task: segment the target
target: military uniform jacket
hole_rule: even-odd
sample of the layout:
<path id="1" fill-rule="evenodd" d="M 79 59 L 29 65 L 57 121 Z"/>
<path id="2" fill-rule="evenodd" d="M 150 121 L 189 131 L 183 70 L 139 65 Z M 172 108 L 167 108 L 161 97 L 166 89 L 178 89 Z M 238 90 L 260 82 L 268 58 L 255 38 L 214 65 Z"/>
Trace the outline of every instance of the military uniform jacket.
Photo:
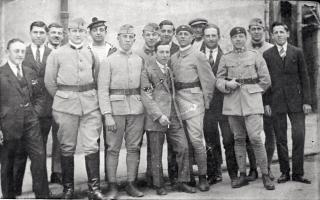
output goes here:
<path id="1" fill-rule="evenodd" d="M 146 65 L 148 63 L 153 61 L 151 60 L 155 58 L 155 52 L 146 48 L 144 45 L 143 48 L 136 52 L 143 60 Z"/>
<path id="2" fill-rule="evenodd" d="M 265 59 L 270 72 L 272 84 L 271 90 L 268 90 L 266 94 L 266 99 L 265 101 L 266 105 L 270 105 L 273 113 L 301 112 L 302 112 L 302 104 L 311 104 L 310 85 L 306 62 L 305 61 L 302 50 L 289 44 L 287 46 L 286 56 L 284 60 L 282 60 L 279 54 L 278 50 L 276 46 L 266 51 L 263 55 Z"/>
<path id="3" fill-rule="evenodd" d="M 232 51 L 228 53 L 223 55 L 220 61 L 217 74 L 217 82 L 216 86 L 221 92 L 225 93 L 222 114 L 227 115 L 245 116 L 255 114 L 264 114 L 264 109 L 262 99 L 262 93 L 271 85 L 270 76 L 265 61 L 259 52 L 252 50 L 248 50 L 244 49 L 244 50 L 240 52 Z M 243 84 L 235 90 L 229 90 L 226 86 L 227 79 L 234 79 L 232 78 L 240 79 L 258 79 L 258 83 L 254 84 Z"/>
<path id="4" fill-rule="evenodd" d="M 170 117 L 178 117 L 182 128 L 182 123 L 177 105 L 175 101 L 175 92 L 172 72 L 168 67 L 168 74 L 163 73 L 154 59 L 153 61 L 148 64 L 143 71 L 141 77 L 141 95 L 144 106 L 147 114 L 145 124 L 145 130 L 150 131 L 166 131 L 167 127 L 160 124 L 158 120 L 162 115 L 167 116 L 170 120 Z M 174 106 L 174 108 L 171 107 Z"/>
<path id="5" fill-rule="evenodd" d="M 143 61 L 141 57 L 131 52 L 125 52 L 121 49 L 120 49 L 108 57 L 103 61 L 101 65 L 101 69 L 98 78 L 98 87 L 99 103 L 102 114 L 123 115 L 132 115 L 143 114 L 144 110 L 140 94 L 129 95 L 121 94 L 110 94 L 109 89 L 140 89 L 140 78 L 143 67 Z"/>
<path id="6" fill-rule="evenodd" d="M 56 111 L 82 116 L 81 115 L 87 114 L 99 108 L 98 101 L 97 91 L 94 89 L 82 92 L 58 90 L 58 85 L 79 86 L 94 83 L 94 76 L 97 76 L 99 69 L 99 61 L 87 45 L 79 49 L 76 49 L 68 43 L 60 48 L 52 52 L 49 56 L 47 62 L 47 66 L 45 76 L 45 85 L 49 93 L 54 97 L 52 109 Z"/>
<path id="7" fill-rule="evenodd" d="M 180 51 L 173 55 L 171 59 L 172 63 L 172 68 L 175 82 L 189 83 L 196 82 L 200 82 L 201 87 L 188 88 L 182 89 L 177 91 L 176 99 L 178 104 L 181 115 L 182 120 L 188 119 L 203 113 L 205 109 L 209 109 L 211 99 L 213 95 L 215 82 L 215 76 L 214 76 L 209 63 L 203 53 L 191 47 L 184 51 Z"/>

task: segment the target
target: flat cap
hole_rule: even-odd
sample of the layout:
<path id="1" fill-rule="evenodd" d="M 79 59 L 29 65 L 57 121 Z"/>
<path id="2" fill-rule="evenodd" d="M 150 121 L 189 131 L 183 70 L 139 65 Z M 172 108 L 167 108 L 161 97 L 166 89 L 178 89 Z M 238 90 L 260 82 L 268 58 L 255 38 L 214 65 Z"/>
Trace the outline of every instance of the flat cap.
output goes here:
<path id="1" fill-rule="evenodd" d="M 263 22 L 260 18 L 254 18 L 252 19 L 251 19 L 249 24 L 249 28 L 252 26 L 257 26 L 264 27 Z"/>
<path id="2" fill-rule="evenodd" d="M 134 29 L 134 27 L 133 26 L 129 24 L 124 24 L 126 25 L 122 25 L 119 30 L 118 34 L 135 34 Z"/>
<path id="3" fill-rule="evenodd" d="M 147 31 L 160 33 L 159 32 L 160 28 L 158 24 L 154 23 L 148 23 L 148 24 L 144 26 L 143 31 Z"/>
<path id="4" fill-rule="evenodd" d="M 230 37 L 232 37 L 237 34 L 241 34 L 242 33 L 246 35 L 246 31 L 245 28 L 241 27 L 235 27 L 231 29 L 230 33 Z"/>
<path id="5" fill-rule="evenodd" d="M 70 21 L 69 20 L 68 28 L 78 29 L 82 29 L 86 30 L 87 29 L 86 25 L 86 21 L 85 23 L 84 19 L 80 18 L 76 18 L 74 19 Z"/>
<path id="6" fill-rule="evenodd" d="M 88 26 L 88 27 L 90 30 L 97 27 L 102 26 L 103 26 L 107 27 L 105 23 L 107 22 L 104 20 L 100 20 L 96 17 L 94 17 L 93 16 L 92 21 Z"/>
<path id="7" fill-rule="evenodd" d="M 208 20 L 203 18 L 198 18 L 191 20 L 188 24 L 191 26 L 193 26 L 201 24 L 206 25 L 208 22 Z"/>
<path id="8" fill-rule="evenodd" d="M 191 27 L 187 25 L 180 25 L 176 30 L 176 34 L 177 34 L 181 31 L 187 31 L 192 34 L 193 34 L 193 31 Z"/>

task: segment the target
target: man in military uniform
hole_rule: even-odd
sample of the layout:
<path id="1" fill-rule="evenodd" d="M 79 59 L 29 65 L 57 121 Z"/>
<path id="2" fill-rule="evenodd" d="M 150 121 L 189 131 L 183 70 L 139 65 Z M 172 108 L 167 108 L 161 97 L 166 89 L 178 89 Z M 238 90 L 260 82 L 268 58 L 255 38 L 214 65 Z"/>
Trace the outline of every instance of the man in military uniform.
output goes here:
<path id="1" fill-rule="evenodd" d="M 206 178 L 207 170 L 207 159 L 206 150 L 203 132 L 203 120 L 205 109 L 209 109 L 210 102 L 212 98 L 215 84 L 215 78 L 208 62 L 204 54 L 192 47 L 191 44 L 193 37 L 193 32 L 190 26 L 182 25 L 176 29 L 176 37 L 180 45 L 180 51 L 172 56 L 172 68 L 175 79 L 175 88 L 177 92 L 177 96 L 176 97 L 182 120 L 184 120 L 187 132 L 187 135 L 194 151 L 196 164 L 197 162 L 199 177 L 199 189 L 202 191 L 209 191 L 209 186 Z"/>
<path id="2" fill-rule="evenodd" d="M 159 26 L 155 23 L 148 23 L 148 24 L 144 26 L 142 35 L 144 39 L 145 43 L 142 49 L 139 49 L 141 50 L 137 52 L 138 55 L 143 58 L 144 62 L 147 63 L 150 59 L 152 57 L 154 58 L 155 56 L 154 47 L 156 43 L 160 40 L 160 35 L 159 30 L 160 30 Z"/>
<path id="3" fill-rule="evenodd" d="M 116 173 L 118 165 L 119 155 L 123 138 L 125 138 L 127 153 L 126 161 L 127 167 L 127 183 L 126 190 L 128 194 L 134 197 L 142 197 L 144 194 L 136 188 L 135 181 L 138 170 L 140 155 L 141 142 L 143 133 L 144 117 L 144 110 L 140 95 L 140 78 L 143 67 L 143 61 L 141 57 L 131 51 L 131 49 L 135 41 L 135 34 L 133 25 L 126 24 L 120 27 L 117 38 L 119 42 L 120 49 L 102 62 L 101 70 L 99 74 L 98 83 L 98 87 L 99 103 L 102 115 L 104 115 L 104 121 L 107 131 L 106 135 L 107 151 L 107 171 L 109 183 L 109 189 L 108 198 L 113 199 L 117 198 L 118 191 Z"/>
<path id="4" fill-rule="evenodd" d="M 265 37 L 263 37 L 265 32 L 265 28 L 264 28 L 262 20 L 259 18 L 253 18 L 249 24 L 248 31 L 251 37 L 251 39 L 248 45 L 248 49 L 253 49 L 257 51 L 262 55 L 265 51 L 273 46 L 273 45 L 265 41 Z M 275 150 L 275 136 L 271 117 L 264 114 L 263 118 L 265 138 L 265 145 L 268 161 L 268 170 L 269 176 L 273 181 L 274 177 L 270 168 L 272 162 L 272 158 Z M 258 174 L 256 164 L 256 160 L 253 151 L 252 146 L 247 141 L 247 151 L 250 164 L 250 170 L 248 180 L 253 180 L 257 178 Z M 265 96 L 263 93 L 263 100 Z M 248 138 L 247 136 L 247 140 L 249 140 Z"/>
<path id="5" fill-rule="evenodd" d="M 172 147 L 176 155 L 176 160 L 178 164 L 178 190 L 189 193 L 195 193 L 196 189 L 187 185 L 190 179 L 188 144 L 179 113 L 175 100 L 175 90 L 174 88 L 172 72 L 167 65 L 170 58 L 170 45 L 167 43 L 161 43 L 161 41 L 155 45 L 156 58 L 146 66 L 141 76 L 142 101 L 146 109 L 147 113 L 145 124 L 145 129 L 149 135 L 150 151 L 152 162 L 152 169 L 153 185 L 156 187 L 158 195 L 166 195 L 167 192 L 164 186 L 162 164 L 162 151 L 165 135 L 168 142 Z"/>
<path id="6" fill-rule="evenodd" d="M 99 110 L 98 97 L 96 89 L 96 77 L 99 70 L 99 62 L 90 49 L 84 45 L 84 40 L 86 36 L 86 30 L 85 21 L 80 17 L 69 22 L 68 30 L 69 38 L 69 43 L 51 53 L 48 59 L 45 77 L 45 84 L 48 91 L 54 98 L 52 109 L 53 115 L 59 127 L 58 134 L 59 144 L 60 142 L 63 191 L 63 198 L 72 200 L 74 192 L 74 155 L 76 147 L 78 135 L 82 138 L 82 143 L 85 156 L 86 169 L 88 177 L 89 199 L 102 199 L 104 198 L 100 190 L 99 157 L 99 142 L 102 125 L 101 115 Z"/>
<path id="7" fill-rule="evenodd" d="M 246 178 L 246 137 L 248 136 L 252 145 L 257 162 L 262 172 L 263 184 L 267 190 L 272 190 L 275 188 L 273 183 L 270 179 L 268 173 L 266 151 L 262 143 L 260 135 L 263 130 L 263 116 L 264 111 L 262 99 L 262 93 L 271 85 L 270 76 L 265 61 L 259 53 L 251 50 L 247 50 L 245 46 L 247 37 L 245 29 L 241 27 L 234 27 L 230 33 L 231 40 L 234 49 L 230 52 L 222 56 L 219 65 L 217 75 L 217 87 L 221 92 L 226 93 L 224 97 L 223 108 L 222 114 L 227 115 L 231 129 L 234 133 L 235 145 L 235 151 L 240 173 L 240 177 L 238 183 L 232 186 L 235 188 L 249 184 Z"/>
<path id="8" fill-rule="evenodd" d="M 159 25 L 160 31 L 160 38 L 162 42 L 167 43 L 169 44 L 170 48 L 170 54 L 171 56 L 178 51 L 179 51 L 179 46 L 175 43 L 173 41 L 173 37 L 175 34 L 175 29 L 174 25 L 171 21 L 167 20 L 162 20 Z"/>
<path id="9" fill-rule="evenodd" d="M 207 25 L 208 21 L 205 19 L 201 18 L 197 18 L 190 21 L 189 24 L 193 30 L 194 34 L 194 40 L 192 42 L 193 47 L 198 50 L 200 50 L 201 46 L 203 42 L 203 31 L 205 26 Z"/>

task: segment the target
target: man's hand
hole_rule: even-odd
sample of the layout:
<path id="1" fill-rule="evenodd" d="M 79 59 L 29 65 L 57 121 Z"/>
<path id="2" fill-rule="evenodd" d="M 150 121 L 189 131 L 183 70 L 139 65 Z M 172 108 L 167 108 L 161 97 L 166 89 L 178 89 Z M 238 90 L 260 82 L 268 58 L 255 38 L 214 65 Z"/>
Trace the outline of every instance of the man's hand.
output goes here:
<path id="1" fill-rule="evenodd" d="M 311 111 L 312 110 L 311 105 L 307 104 L 303 104 L 303 110 L 305 114 L 309 114 Z"/>
<path id="2" fill-rule="evenodd" d="M 171 123 L 170 122 L 167 116 L 163 115 L 159 118 L 159 123 L 163 126 L 167 126 Z"/>
<path id="3" fill-rule="evenodd" d="M 0 129 L 0 145 L 3 145 L 3 133 Z"/>
<path id="4" fill-rule="evenodd" d="M 267 106 L 264 106 L 265 115 L 270 117 L 272 114 L 272 113 L 270 105 L 265 105 Z"/>
<path id="5" fill-rule="evenodd" d="M 104 115 L 105 119 L 104 121 L 107 131 L 116 132 L 117 128 L 114 120 L 111 114 L 106 114 Z"/>
<path id="6" fill-rule="evenodd" d="M 227 82 L 226 83 L 227 88 L 231 89 L 232 90 L 236 89 L 238 87 L 242 84 L 239 83 L 235 81 L 237 80 L 235 78 Z"/>

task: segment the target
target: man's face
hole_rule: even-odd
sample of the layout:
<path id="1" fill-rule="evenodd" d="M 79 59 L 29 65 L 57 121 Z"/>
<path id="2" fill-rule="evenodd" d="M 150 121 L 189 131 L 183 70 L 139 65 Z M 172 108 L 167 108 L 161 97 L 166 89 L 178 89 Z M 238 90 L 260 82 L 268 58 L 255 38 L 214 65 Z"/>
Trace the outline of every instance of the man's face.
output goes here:
<path id="1" fill-rule="evenodd" d="M 276 43 L 277 44 L 281 46 L 286 43 L 288 38 L 289 38 L 289 32 L 285 30 L 284 26 L 278 25 L 280 26 L 277 26 L 273 27 L 273 31 L 272 34 L 273 38 Z"/>
<path id="2" fill-rule="evenodd" d="M 247 39 L 245 34 L 244 33 L 241 33 L 237 34 L 232 37 L 231 36 L 231 41 L 233 45 L 236 49 L 240 49 L 244 47 L 245 47 L 246 41 Z"/>
<path id="3" fill-rule="evenodd" d="M 201 40 L 203 36 L 203 30 L 205 25 L 203 24 L 198 24 L 196 25 L 191 26 L 192 30 L 193 29 L 195 39 L 197 40 Z"/>
<path id="4" fill-rule="evenodd" d="M 60 45 L 63 38 L 63 28 L 53 27 L 52 26 L 49 30 L 48 35 L 48 39 L 50 43 L 56 46 Z"/>
<path id="5" fill-rule="evenodd" d="M 171 25 L 163 25 L 161 29 L 160 28 L 160 33 L 161 41 L 168 43 L 170 43 L 172 40 L 174 33 L 174 27 Z"/>
<path id="6" fill-rule="evenodd" d="M 81 44 L 84 40 L 86 36 L 86 30 L 82 29 L 73 28 L 69 28 L 69 38 L 72 43 L 77 44 Z"/>
<path id="7" fill-rule="evenodd" d="M 128 34 L 119 34 L 117 38 L 118 38 L 119 44 L 120 47 L 125 51 L 129 51 L 133 45 L 133 44 L 135 41 L 135 34 L 130 33 Z"/>
<path id="8" fill-rule="evenodd" d="M 107 33 L 106 28 L 105 26 L 97 26 L 99 27 L 95 27 L 90 30 L 90 34 L 94 42 L 104 42 L 105 38 Z"/>
<path id="9" fill-rule="evenodd" d="M 217 47 L 218 45 L 219 37 L 218 32 L 216 28 L 209 28 L 204 30 L 204 42 L 208 48 L 213 49 Z"/>
<path id="10" fill-rule="evenodd" d="M 167 43 L 166 45 L 159 45 L 156 52 L 156 57 L 157 61 L 163 65 L 166 65 L 168 62 L 170 58 L 170 47 Z"/>
<path id="11" fill-rule="evenodd" d="M 176 39 L 177 39 L 179 44 L 181 47 L 185 47 L 191 44 L 192 40 L 193 40 L 193 36 L 190 32 L 186 31 L 179 31 L 177 35 L 176 34 Z"/>
<path id="12" fill-rule="evenodd" d="M 157 32 L 151 31 L 143 31 L 143 34 L 142 35 L 145 41 L 145 44 L 149 47 L 153 48 L 155 44 L 159 41 L 159 34 Z"/>
<path id="13" fill-rule="evenodd" d="M 41 27 L 33 26 L 32 31 L 31 29 L 30 34 L 32 42 L 33 43 L 38 46 L 43 45 L 46 39 L 46 32 L 45 27 Z"/>
<path id="14" fill-rule="evenodd" d="M 258 42 L 262 41 L 263 36 L 264 32 L 264 31 L 263 27 L 259 26 L 250 26 L 249 31 L 248 31 L 251 36 L 251 39 L 256 42 Z"/>
<path id="15" fill-rule="evenodd" d="M 20 42 L 16 42 L 12 43 L 7 51 L 8 55 L 8 58 L 13 64 L 20 65 L 23 61 L 25 57 L 25 48 L 26 50 L 25 44 L 24 44 Z"/>

